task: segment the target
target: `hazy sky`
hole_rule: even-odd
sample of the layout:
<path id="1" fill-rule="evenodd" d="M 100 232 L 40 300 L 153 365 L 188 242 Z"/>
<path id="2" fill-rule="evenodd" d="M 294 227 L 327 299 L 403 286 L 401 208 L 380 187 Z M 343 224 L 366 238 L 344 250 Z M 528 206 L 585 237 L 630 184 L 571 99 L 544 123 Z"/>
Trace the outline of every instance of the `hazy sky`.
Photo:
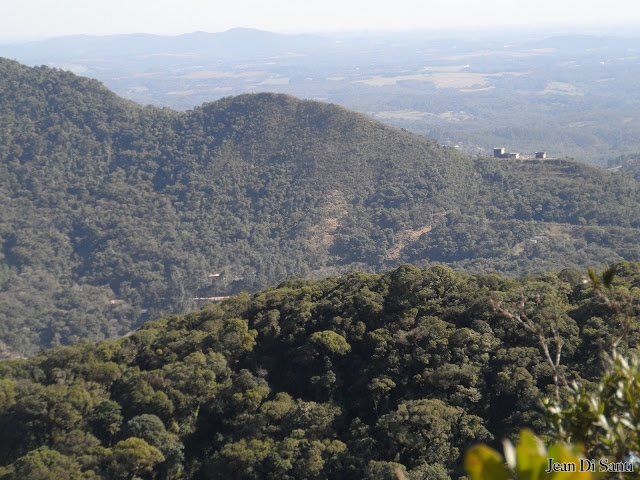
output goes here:
<path id="1" fill-rule="evenodd" d="M 147 33 L 172 34 L 200 31 L 216 32 L 235 27 L 248 27 L 287 32 L 342 30 L 375 30 L 397 28 L 426 28 L 542 24 L 586 24 L 590 25 L 635 24 L 640 25 L 640 2 L 636 0 L 378 0 L 111 0 L 0 0 L 0 37 L 38 37 L 74 34 L 109 34 L 143 32 Z"/>

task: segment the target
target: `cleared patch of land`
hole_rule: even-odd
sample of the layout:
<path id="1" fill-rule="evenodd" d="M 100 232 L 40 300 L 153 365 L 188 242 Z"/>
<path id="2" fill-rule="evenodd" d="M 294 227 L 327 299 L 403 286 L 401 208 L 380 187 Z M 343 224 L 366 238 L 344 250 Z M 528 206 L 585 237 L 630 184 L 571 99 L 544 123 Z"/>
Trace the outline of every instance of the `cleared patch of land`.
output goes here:
<path id="1" fill-rule="evenodd" d="M 578 91 L 574 85 L 568 83 L 560 82 L 549 82 L 542 93 L 547 94 L 551 93 L 552 94 L 577 95 L 584 95 L 584 93 Z"/>
<path id="2" fill-rule="evenodd" d="M 429 112 L 425 112 L 413 110 L 396 110 L 394 111 L 389 111 L 373 112 L 372 115 L 377 118 L 382 119 L 410 120 L 418 120 L 423 119 L 426 117 L 433 117 L 437 115 Z"/>
<path id="3" fill-rule="evenodd" d="M 515 72 L 505 72 L 488 74 L 480 73 L 448 71 L 438 71 L 440 72 L 384 77 L 386 76 L 375 76 L 365 79 L 352 81 L 355 83 L 362 83 L 370 86 L 379 87 L 394 85 L 404 81 L 428 82 L 432 83 L 438 88 L 458 88 L 487 87 L 491 77 L 497 77 L 505 75 L 522 75 L 525 73 Z"/>
<path id="4" fill-rule="evenodd" d="M 422 234 L 427 233 L 432 230 L 432 226 L 427 225 L 417 229 L 411 230 L 406 230 L 399 233 L 396 238 L 396 241 L 392 248 L 389 249 L 387 253 L 387 258 L 391 259 L 395 259 L 399 258 L 402 250 L 408 245 L 416 241 Z"/>
<path id="5" fill-rule="evenodd" d="M 167 95 L 172 95 L 185 96 L 192 95 L 196 93 L 196 91 L 192 89 L 188 90 L 176 91 L 167 92 Z"/>
<path id="6" fill-rule="evenodd" d="M 488 87 L 478 88 L 460 89 L 459 91 L 463 93 L 468 93 L 485 91 L 489 91 L 496 88 L 494 86 L 490 86 Z"/>
<path id="7" fill-rule="evenodd" d="M 287 85 L 290 83 L 290 79 L 286 77 L 282 77 L 284 78 L 270 78 L 263 81 L 258 84 L 259 85 Z"/>
<path id="8" fill-rule="evenodd" d="M 390 111 L 373 112 L 372 114 L 375 118 L 390 120 L 420 120 L 428 117 L 433 118 L 439 118 L 448 121 L 462 121 L 471 119 L 474 117 L 462 111 L 455 112 L 451 111 L 443 112 L 439 114 L 414 110 L 396 110 Z"/>
<path id="9" fill-rule="evenodd" d="M 203 79 L 226 78 L 234 78 L 253 77 L 265 74 L 267 72 L 261 71 L 251 71 L 241 72 L 225 71 L 207 70 L 203 71 L 191 72 L 182 76 L 183 78 L 196 79 Z"/>
<path id="10" fill-rule="evenodd" d="M 323 210 L 324 218 L 311 229 L 311 234 L 309 241 L 312 245 L 316 247 L 333 245 L 335 240 L 334 236 L 339 226 L 340 219 L 347 214 L 347 203 L 344 194 L 338 190 L 333 190 L 326 196 Z"/>

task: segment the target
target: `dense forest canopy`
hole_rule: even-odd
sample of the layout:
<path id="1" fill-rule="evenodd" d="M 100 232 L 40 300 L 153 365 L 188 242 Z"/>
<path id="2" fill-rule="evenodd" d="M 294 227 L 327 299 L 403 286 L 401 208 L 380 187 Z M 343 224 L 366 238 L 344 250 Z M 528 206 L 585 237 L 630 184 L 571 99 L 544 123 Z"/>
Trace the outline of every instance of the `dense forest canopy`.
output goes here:
<path id="1" fill-rule="evenodd" d="M 513 280 L 494 273 L 474 276 L 439 266 L 421 269 L 407 264 L 385 274 L 352 273 L 320 280 L 292 280 L 250 296 L 245 292 L 197 311 L 149 322 L 129 337 L 47 350 L 27 359 L 0 362 L 0 474 L 9 479 L 46 477 L 65 471 L 69 478 L 220 479 L 396 479 L 398 469 L 410 479 L 448 479 L 463 476 L 462 457 L 469 446 L 481 441 L 497 446 L 504 437 L 514 438 L 520 428 L 531 427 L 541 435 L 550 432 L 540 400 L 552 394 L 554 370 L 546 360 L 538 336 L 517 324 L 499 305 L 519 304 L 520 311 L 538 325 L 543 337 L 558 332 L 563 348 L 558 370 L 566 379 L 588 385 L 602 374 L 601 354 L 615 341 L 621 353 L 640 341 L 637 320 L 640 264 L 618 263 L 615 291 L 633 300 L 629 327 L 620 338 L 620 318 L 603 297 L 595 293 L 585 271 L 570 270 Z"/>
<path id="2" fill-rule="evenodd" d="M 291 277 L 318 278 L 355 269 L 379 272 L 409 261 L 420 266 L 444 264 L 474 272 L 502 271 L 513 276 L 640 257 L 638 183 L 632 179 L 566 159 L 515 161 L 465 155 L 426 139 L 385 125 L 340 107 L 276 94 L 233 96 L 184 112 L 142 106 L 117 97 L 98 82 L 46 67 L 29 68 L 0 58 L 0 351 L 0 356 L 32 355 L 41 347 L 69 344 L 83 338 L 99 339 L 127 333 L 143 322 L 172 312 L 183 313 L 200 305 L 204 299 L 264 288 Z"/>

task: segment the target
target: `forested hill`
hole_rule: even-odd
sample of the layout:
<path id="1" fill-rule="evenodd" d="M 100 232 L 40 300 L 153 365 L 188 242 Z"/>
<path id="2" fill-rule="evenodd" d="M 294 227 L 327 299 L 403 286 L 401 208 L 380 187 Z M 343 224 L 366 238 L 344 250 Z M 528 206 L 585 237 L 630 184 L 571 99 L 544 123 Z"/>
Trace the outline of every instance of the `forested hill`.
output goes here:
<path id="1" fill-rule="evenodd" d="M 409 261 L 421 265 L 443 263 L 473 271 L 501 270 L 512 275 L 640 257 L 638 182 L 569 160 L 513 161 L 465 156 L 432 141 L 384 125 L 340 107 L 273 94 L 245 95 L 221 100 L 184 113 L 139 105 L 120 99 L 97 82 L 46 67 L 28 68 L 9 60 L 0 61 L 0 355 L 28 355 L 45 346 L 123 334 L 148 319 L 197 307 L 201 298 L 224 296 L 244 289 L 253 292 L 292 276 L 317 277 L 353 269 L 378 270 Z"/>
<path id="2" fill-rule="evenodd" d="M 536 322 L 555 356 L 554 332 L 563 346 L 559 371 L 571 381 L 595 381 L 601 373 L 601 355 L 624 329 L 619 314 L 583 280 L 587 272 L 567 271 L 514 281 L 495 273 L 473 276 L 438 266 L 422 270 L 406 265 L 383 275 L 356 273 L 316 281 L 293 280 L 251 296 L 243 293 L 199 311 L 150 322 L 129 337 L 44 351 L 33 358 L 0 362 L 0 476 L 8 480 L 42 478 L 97 479 L 281 479 L 334 480 L 347 479 L 398 480 L 398 468 L 410 479 L 446 480 L 463 476 L 462 457 L 469 446 L 478 442 L 498 443 L 527 425 L 542 435 L 551 432 L 539 402 L 553 391 L 553 373 L 536 336 L 494 306 L 517 302 L 524 315 Z M 640 264 L 618 264 L 613 298 L 631 298 L 627 315 L 634 317 L 618 346 L 622 352 L 640 340 L 637 324 Z"/>

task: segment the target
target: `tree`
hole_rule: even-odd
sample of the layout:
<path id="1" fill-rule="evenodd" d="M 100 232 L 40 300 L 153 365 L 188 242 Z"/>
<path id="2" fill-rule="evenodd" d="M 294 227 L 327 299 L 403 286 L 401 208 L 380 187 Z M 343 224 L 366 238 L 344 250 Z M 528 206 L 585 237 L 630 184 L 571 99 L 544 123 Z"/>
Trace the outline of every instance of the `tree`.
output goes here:
<path id="1" fill-rule="evenodd" d="M 26 454 L 26 455 L 16 460 L 7 470 L 6 476 L 2 476 L 8 480 L 22 480 L 26 479 L 33 480 L 82 480 L 94 478 L 94 474 L 90 472 L 83 473 L 80 466 L 75 460 L 47 447 L 43 446 Z"/>
<path id="2" fill-rule="evenodd" d="M 527 291 L 522 293 L 520 299 L 511 302 L 499 301 L 492 302 L 495 309 L 535 337 L 547 363 L 553 372 L 554 391 L 556 402 L 560 401 L 560 386 L 567 386 L 567 381 L 561 361 L 563 349 L 566 345 L 566 330 L 575 330 L 575 323 L 566 314 L 566 308 L 567 302 L 561 298 L 562 292 L 556 290 L 550 285 L 538 282 L 527 286 Z"/>
<path id="3" fill-rule="evenodd" d="M 87 418 L 87 423 L 94 435 L 107 445 L 111 445 L 112 440 L 120 429 L 123 421 L 123 417 L 121 413 L 121 408 L 119 404 L 112 400 L 106 400 L 98 405 L 94 410 Z"/>
<path id="4" fill-rule="evenodd" d="M 491 435 L 484 427 L 480 418 L 465 414 L 462 408 L 449 406 L 437 399 L 422 399 L 402 402 L 395 411 L 381 417 L 377 424 L 379 435 L 385 440 L 382 449 L 389 460 L 401 463 L 411 469 L 421 463 L 433 464 L 437 463 L 451 467 L 461 451 L 470 443 L 490 439 Z"/>
<path id="5" fill-rule="evenodd" d="M 341 335 L 330 330 L 326 330 L 324 331 L 316 332 L 311 335 L 309 341 L 310 339 L 311 344 L 317 347 L 320 353 L 329 356 L 342 356 L 349 352 L 351 348 L 345 339 Z"/>
<path id="6" fill-rule="evenodd" d="M 112 478 L 125 479 L 129 480 L 140 476 L 149 477 L 155 465 L 164 461 L 164 456 L 157 448 L 150 445 L 142 439 L 134 437 L 118 442 L 111 451 L 109 457 L 108 469 Z"/>
<path id="7" fill-rule="evenodd" d="M 162 454 L 165 460 L 162 469 L 162 478 L 173 478 L 178 475 L 181 469 L 181 463 L 184 458 L 183 450 L 183 446 L 176 436 L 167 432 L 163 423 L 157 416 L 149 414 L 145 414 L 134 417 L 126 423 L 125 434 L 130 437 L 134 437 L 143 439 L 150 445 L 157 448 Z"/>

